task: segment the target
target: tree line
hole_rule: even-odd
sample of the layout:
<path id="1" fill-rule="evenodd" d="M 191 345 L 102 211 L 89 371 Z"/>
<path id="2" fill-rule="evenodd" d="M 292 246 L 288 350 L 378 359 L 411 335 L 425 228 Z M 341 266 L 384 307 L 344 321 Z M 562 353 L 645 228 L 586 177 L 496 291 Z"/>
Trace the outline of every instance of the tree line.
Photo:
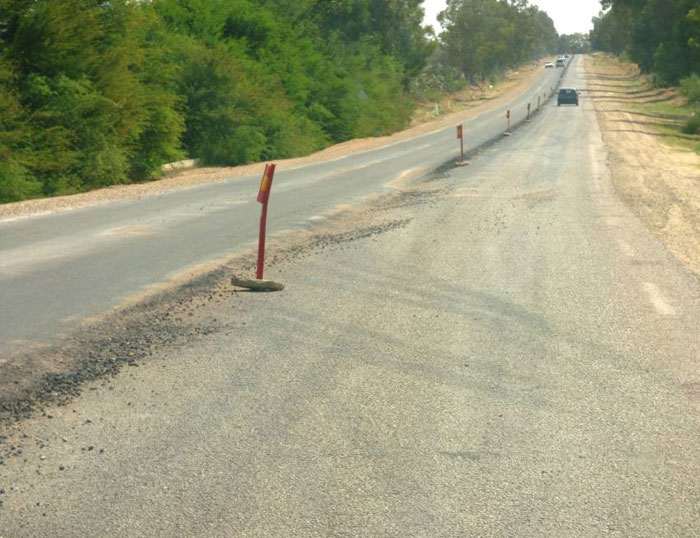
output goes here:
<path id="1" fill-rule="evenodd" d="M 345 140 L 391 133 L 409 125 L 415 102 L 411 89 L 430 64 L 458 86 L 465 80 L 480 80 L 556 49 L 558 37 L 550 18 L 523 0 L 450 0 L 440 19 L 446 30 L 437 38 L 424 26 L 421 0 L 0 0 L 0 203 L 35 197 L 75 193 L 108 185 L 150 180 L 159 176 L 163 164 L 187 157 L 198 157 L 204 164 L 229 165 L 302 155 Z"/>
<path id="2" fill-rule="evenodd" d="M 674 84 L 700 71 L 700 0 L 602 0 L 603 11 L 600 16 L 594 19 L 594 28 L 591 34 L 591 42 L 595 49 L 626 56 L 637 64 L 643 72 L 653 73 L 658 84 Z"/>
<path id="3" fill-rule="evenodd" d="M 531 5 L 525 0 L 447 0 L 446 8 L 439 16 L 439 21 L 445 30 L 440 37 L 448 61 L 459 70 L 460 74 L 474 82 L 490 77 L 507 69 L 541 57 L 557 50 L 559 37 L 551 19 L 546 13 Z"/>

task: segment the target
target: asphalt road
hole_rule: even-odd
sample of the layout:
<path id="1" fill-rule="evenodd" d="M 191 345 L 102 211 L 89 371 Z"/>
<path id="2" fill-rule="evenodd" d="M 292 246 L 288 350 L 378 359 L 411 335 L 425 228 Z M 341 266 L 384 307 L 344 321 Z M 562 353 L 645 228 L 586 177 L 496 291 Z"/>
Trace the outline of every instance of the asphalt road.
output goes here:
<path id="1" fill-rule="evenodd" d="M 275 265 L 271 275 L 289 286 L 280 294 L 232 294 L 196 313 L 215 329 L 181 348 L 156 350 L 152 358 L 106 382 L 94 384 L 68 406 L 45 408 L 45 415 L 21 423 L 9 441 L 23 446 L 0 467 L 0 537 L 130 536 L 235 537 L 319 536 L 436 537 L 696 537 L 700 528 L 700 280 L 682 267 L 619 200 L 612 188 L 596 116 L 585 94 L 580 107 L 548 107 L 532 122 L 476 158 L 471 165 L 407 187 L 336 224 L 338 228 L 302 256 Z M 586 88 L 582 62 L 573 63 L 566 82 Z"/>
<path id="2" fill-rule="evenodd" d="M 200 264 L 223 258 L 257 240 L 260 207 L 254 200 L 261 177 L 255 176 L 167 194 L 157 197 L 22 219 L 0 222 L 0 355 L 23 349 L 28 344 L 48 341 L 73 328 L 86 318 L 101 313 L 146 289 Z M 452 127 L 400 143 L 336 160 L 289 170 L 278 168 L 271 205 L 270 232 L 307 228 L 312 224 L 310 219 L 339 205 L 356 202 L 364 196 L 378 191 L 405 172 L 419 168 L 427 171 L 459 157 L 459 147 Z M 528 101 L 534 105 L 556 85 L 562 70 L 545 70 L 530 90 L 511 103 L 480 115 L 464 125 L 465 148 L 472 149 L 497 136 L 506 129 L 505 110 L 512 107 L 514 125 L 525 118 Z"/>

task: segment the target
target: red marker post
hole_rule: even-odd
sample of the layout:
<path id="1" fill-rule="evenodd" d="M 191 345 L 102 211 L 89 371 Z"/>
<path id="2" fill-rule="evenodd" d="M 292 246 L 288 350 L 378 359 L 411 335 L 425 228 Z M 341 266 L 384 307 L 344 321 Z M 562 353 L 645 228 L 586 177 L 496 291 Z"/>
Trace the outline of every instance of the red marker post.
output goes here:
<path id="1" fill-rule="evenodd" d="M 508 109 L 506 113 L 507 123 L 507 132 L 510 132 L 511 130 L 511 111 L 509 110 Z"/>
<path id="2" fill-rule="evenodd" d="M 460 141 L 460 152 L 461 158 L 460 162 L 464 162 L 464 158 L 463 139 L 463 127 L 461 124 L 457 126 L 457 137 Z"/>
<path id="3" fill-rule="evenodd" d="M 262 204 L 262 208 L 260 224 L 259 247 L 258 251 L 257 270 L 256 278 L 261 281 L 263 277 L 266 230 L 267 213 L 268 205 L 272 183 L 276 166 L 275 164 L 267 164 L 264 173 L 259 190 L 257 201 Z"/>

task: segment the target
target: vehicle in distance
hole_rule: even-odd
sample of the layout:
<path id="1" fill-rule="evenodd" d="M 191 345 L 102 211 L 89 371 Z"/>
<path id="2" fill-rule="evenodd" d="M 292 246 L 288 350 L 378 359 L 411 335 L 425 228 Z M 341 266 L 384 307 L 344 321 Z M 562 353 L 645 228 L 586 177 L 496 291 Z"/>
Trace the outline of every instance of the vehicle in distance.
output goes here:
<path id="1" fill-rule="evenodd" d="M 557 105 L 560 106 L 563 104 L 575 104 L 577 107 L 579 104 L 579 98 L 578 91 L 574 88 L 561 88 L 558 93 L 557 100 Z"/>
<path id="2" fill-rule="evenodd" d="M 561 57 L 557 59 L 556 63 L 556 67 L 564 67 L 566 62 L 566 59 L 563 57 Z"/>
<path id="3" fill-rule="evenodd" d="M 547 68 L 554 68 L 554 63 L 550 62 L 546 62 L 548 63 L 545 63 L 544 67 Z"/>

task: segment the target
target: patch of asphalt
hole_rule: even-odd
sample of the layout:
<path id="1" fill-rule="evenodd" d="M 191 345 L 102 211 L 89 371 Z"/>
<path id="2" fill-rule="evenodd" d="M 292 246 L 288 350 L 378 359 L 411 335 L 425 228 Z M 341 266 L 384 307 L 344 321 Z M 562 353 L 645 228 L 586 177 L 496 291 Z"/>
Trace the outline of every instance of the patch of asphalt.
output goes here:
<path id="1" fill-rule="evenodd" d="M 12 357 L 0 369 L 0 423 L 9 423 L 26 417 L 36 410 L 40 411 L 43 403 L 66 403 L 81 393 L 85 382 L 113 376 L 124 366 L 137 367 L 140 361 L 147 359 L 154 349 L 180 344 L 212 331 L 210 324 L 193 319 L 194 313 L 210 302 L 226 294 L 220 284 L 225 269 L 221 268 L 184 285 L 150 298 L 144 302 L 110 314 L 100 321 L 82 326 L 56 343 Z"/>
<path id="2" fill-rule="evenodd" d="M 230 274 L 250 274 L 255 268 L 256 253 L 251 250 L 235 255 L 218 267 L 202 274 L 191 280 L 150 296 L 146 300 L 121 309 L 116 309 L 99 320 L 84 324 L 55 343 L 15 354 L 0 364 L 0 426 L 11 424 L 42 410 L 42 404 L 51 403 L 65 404 L 81 393 L 86 383 L 116 375 L 124 366 L 136 367 L 158 349 L 173 348 L 218 330 L 221 325 L 206 316 L 208 306 L 218 304 L 237 291 L 230 284 Z M 457 165 L 455 159 L 450 159 L 437 168 L 412 180 L 400 189 L 381 193 L 348 211 L 341 212 L 315 228 L 286 240 L 273 238 L 268 244 L 275 247 L 266 264 L 270 267 L 338 244 L 365 239 L 406 226 L 411 219 L 387 220 L 385 212 L 406 207 L 435 206 L 445 193 L 445 186 L 436 186 L 436 182 L 446 180 Z M 465 154 L 466 159 L 476 159 L 504 139 L 500 134 Z M 513 133 L 528 123 L 523 121 L 512 126 Z M 362 213 L 362 219 L 358 220 L 358 212 Z M 4 440 L 0 434 L 0 446 Z M 365 225 L 358 227 L 360 220 Z"/>
<path id="3" fill-rule="evenodd" d="M 85 323 L 56 342 L 13 355 L 0 364 L 0 428 L 9 427 L 25 418 L 38 415 L 52 418 L 43 408 L 49 404 L 65 405 L 82 393 L 89 382 L 102 381 L 106 386 L 107 380 L 126 367 L 137 367 L 157 351 L 172 350 L 223 329 L 231 324 L 210 316 L 212 309 L 239 291 L 230 285 L 231 274 L 251 274 L 255 268 L 256 252 L 251 250 L 237 254 L 219 266 L 186 282 L 155 293 L 140 302 L 110 312 L 99 319 Z M 419 206 L 435 200 L 436 189 L 426 189 L 420 182 L 405 190 L 383 194 L 365 204 L 341 213 L 319 226 L 288 238 L 272 239 L 269 244 L 268 268 L 341 244 L 368 239 L 407 226 L 412 219 L 393 219 L 383 211 L 397 207 Z M 5 436 L 0 435 L 0 459 L 22 455 L 21 447 L 4 445 Z M 425 181 L 446 176 L 443 170 L 424 177 Z"/>
<path id="4" fill-rule="evenodd" d="M 49 404 L 65 405 L 81 394 L 90 382 L 100 382 L 104 385 L 125 367 L 137 367 L 157 352 L 170 351 L 221 330 L 225 330 L 231 324 L 210 316 L 214 308 L 235 294 L 246 292 L 234 289 L 229 281 L 232 274 L 253 274 L 258 254 L 252 249 L 234 254 L 228 260 L 183 283 L 152 294 L 144 300 L 115 309 L 99 319 L 85 323 L 56 342 L 7 357 L 4 363 L 0 362 L 0 428 L 8 428 L 8 432 L 0 431 L 0 466 L 4 458 L 22 455 L 21 446 L 4 444 L 10 427 L 28 417 L 38 415 L 53 418 L 43 410 Z M 450 203 L 445 196 L 450 173 L 458 165 L 453 158 L 397 190 L 385 191 L 328 219 L 311 229 L 268 239 L 267 269 L 302 258 L 315 252 L 355 241 L 371 239 L 372 237 L 406 227 L 412 218 L 392 218 L 391 211 L 402 208 L 434 208 L 438 203 Z M 504 138 L 494 138 L 464 156 L 475 160 Z"/>
<path id="5" fill-rule="evenodd" d="M 211 309 L 239 291 L 231 287 L 230 275 L 250 274 L 255 270 L 256 252 L 252 249 L 234 255 L 217 267 L 189 280 L 148 296 L 145 300 L 112 311 L 96 321 L 85 323 L 56 342 L 13 355 L 0 362 L 0 427 L 7 427 L 37 413 L 46 415 L 42 407 L 47 404 L 64 405 L 81 394 L 87 383 L 114 377 L 123 367 L 137 367 L 157 351 L 174 349 L 225 328 L 224 323 L 207 315 Z M 380 193 L 363 203 L 330 218 L 323 224 L 290 237 L 269 238 L 267 268 L 307 256 L 313 252 L 346 243 L 366 239 L 407 226 L 412 219 L 391 219 L 386 212 L 408 207 L 432 207 L 445 201 L 446 185 L 436 185 L 440 181 L 446 181 L 457 164 L 452 158 L 437 168 L 413 180 L 400 189 Z M 499 135 L 464 155 L 469 159 L 475 159 L 503 139 Z M 0 465 L 4 456 L 17 455 L 16 448 L 5 447 L 0 453 Z M 0 435 L 0 448 L 4 442 L 4 436 Z"/>

